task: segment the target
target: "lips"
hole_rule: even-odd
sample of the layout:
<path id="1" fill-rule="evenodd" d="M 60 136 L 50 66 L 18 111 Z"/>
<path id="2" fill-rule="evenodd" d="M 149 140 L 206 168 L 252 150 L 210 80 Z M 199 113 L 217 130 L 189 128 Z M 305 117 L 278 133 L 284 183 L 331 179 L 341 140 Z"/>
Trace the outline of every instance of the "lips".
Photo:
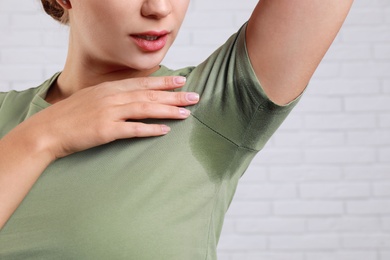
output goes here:
<path id="1" fill-rule="evenodd" d="M 144 35 L 137 35 L 134 37 L 138 37 L 145 40 L 149 41 L 153 41 L 157 40 L 160 36 L 156 36 Z"/>
<path id="2" fill-rule="evenodd" d="M 167 43 L 168 35 L 169 33 L 165 31 L 160 31 L 162 32 L 146 32 L 138 34 L 134 34 L 130 35 L 140 49 L 146 52 L 153 52 L 158 51 L 165 47 L 166 43 Z"/>

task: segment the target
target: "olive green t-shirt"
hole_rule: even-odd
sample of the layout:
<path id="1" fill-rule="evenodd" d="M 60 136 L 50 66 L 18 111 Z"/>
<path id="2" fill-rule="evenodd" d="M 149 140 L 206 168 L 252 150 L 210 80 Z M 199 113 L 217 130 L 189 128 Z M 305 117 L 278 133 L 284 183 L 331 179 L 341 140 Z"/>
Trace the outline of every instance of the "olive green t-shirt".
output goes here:
<path id="1" fill-rule="evenodd" d="M 194 91 L 200 94 L 200 103 L 189 108 L 193 114 L 184 121 L 160 120 L 160 123 L 168 124 L 172 129 L 168 136 L 121 140 L 71 155 L 53 162 L 43 173 L 22 203 L 0 232 L 0 260 L 34 259 L 38 260 L 67 259 L 199 260 L 215 260 L 217 243 L 221 232 L 224 216 L 233 197 L 238 181 L 253 158 L 279 126 L 294 106 L 297 100 L 286 106 L 278 106 L 268 99 L 257 79 L 251 66 L 246 49 L 245 26 L 204 62 L 196 67 L 190 67 L 174 71 L 163 66 L 151 76 L 182 75 L 187 77 L 187 84 L 181 91 Z M 0 93 L 0 138 L 27 118 L 50 105 L 44 101 L 47 90 L 60 74 L 56 74 L 39 87 L 19 92 Z"/>

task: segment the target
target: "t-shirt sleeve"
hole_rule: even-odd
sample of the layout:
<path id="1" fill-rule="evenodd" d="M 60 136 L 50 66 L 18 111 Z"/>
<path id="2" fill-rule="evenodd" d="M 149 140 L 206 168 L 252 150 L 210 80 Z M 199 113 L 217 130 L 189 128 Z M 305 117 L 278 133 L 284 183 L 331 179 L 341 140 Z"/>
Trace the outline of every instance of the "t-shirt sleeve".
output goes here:
<path id="1" fill-rule="evenodd" d="M 299 97 L 288 104 L 284 106 L 277 105 L 269 99 L 256 76 L 250 62 L 246 47 L 245 37 L 246 29 L 246 24 L 204 62 L 195 68 L 190 74 L 187 80 L 191 82 L 192 89 L 187 90 L 199 92 L 201 98 L 200 103 L 192 110 L 192 115 L 208 127 L 232 142 L 241 147 L 258 151 L 262 148 L 276 130 L 287 116 L 298 101 Z"/>
<path id="2" fill-rule="evenodd" d="M 3 92 L 0 92 L 0 109 L 2 105 L 7 93 Z"/>

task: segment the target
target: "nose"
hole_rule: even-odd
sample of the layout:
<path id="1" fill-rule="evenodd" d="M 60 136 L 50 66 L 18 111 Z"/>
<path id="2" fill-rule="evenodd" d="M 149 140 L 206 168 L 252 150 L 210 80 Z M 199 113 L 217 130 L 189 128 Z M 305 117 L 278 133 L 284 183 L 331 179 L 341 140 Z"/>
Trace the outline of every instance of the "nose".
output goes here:
<path id="1" fill-rule="evenodd" d="M 142 6 L 141 12 L 144 17 L 148 17 L 156 19 L 160 19 L 165 17 L 169 15 L 172 11 L 172 6 L 170 0 L 145 0 Z"/>

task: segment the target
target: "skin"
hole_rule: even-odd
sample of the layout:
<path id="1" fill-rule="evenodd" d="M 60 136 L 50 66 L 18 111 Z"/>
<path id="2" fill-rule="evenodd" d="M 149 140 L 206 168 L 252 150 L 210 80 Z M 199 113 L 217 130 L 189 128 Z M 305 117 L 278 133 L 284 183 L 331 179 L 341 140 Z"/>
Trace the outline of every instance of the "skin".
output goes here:
<path id="1" fill-rule="evenodd" d="M 157 70 L 161 61 L 176 37 L 188 6 L 190 0 L 113 0 L 109 1 L 83 0 L 71 0 L 66 4 L 57 2 L 69 11 L 70 19 L 70 31 L 69 52 L 65 66 L 57 82 L 50 90 L 46 98 L 53 105 L 23 122 L 0 140 L 0 228 L 4 225 L 48 165 L 58 158 L 118 139 L 164 135 L 169 132 L 169 128 L 162 125 L 148 125 L 126 121 L 131 119 L 148 118 L 161 118 L 184 119 L 189 116 L 189 112 L 181 107 L 195 104 L 199 101 L 195 93 L 173 93 L 165 91 L 185 85 L 181 77 L 149 78 L 141 78 Z M 247 48 L 252 65 L 265 91 L 272 101 L 280 105 L 287 104 L 302 92 L 337 34 L 354 0 L 261 0 L 253 12 L 247 27 Z M 166 46 L 159 51 L 149 52 L 143 50 L 132 41 L 130 35 L 144 32 L 165 30 L 169 32 Z"/>
<path id="2" fill-rule="evenodd" d="M 128 1 L 122 0 L 110 1 L 110 5 L 103 1 L 86 0 L 88 1 L 72 1 L 65 5 L 61 1 L 57 2 L 68 9 L 71 22 L 70 31 L 69 53 L 64 69 L 58 81 L 57 99 L 59 100 L 70 95 L 80 89 L 107 81 L 146 76 L 159 69 L 159 65 L 176 38 L 189 4 L 189 0 L 171 1 L 165 0 L 161 1 L 155 0 L 151 1 L 137 0 Z M 145 52 L 138 47 L 129 36 L 135 34 L 151 31 L 164 31 L 169 31 L 167 44 L 162 50 L 154 52 Z"/>

